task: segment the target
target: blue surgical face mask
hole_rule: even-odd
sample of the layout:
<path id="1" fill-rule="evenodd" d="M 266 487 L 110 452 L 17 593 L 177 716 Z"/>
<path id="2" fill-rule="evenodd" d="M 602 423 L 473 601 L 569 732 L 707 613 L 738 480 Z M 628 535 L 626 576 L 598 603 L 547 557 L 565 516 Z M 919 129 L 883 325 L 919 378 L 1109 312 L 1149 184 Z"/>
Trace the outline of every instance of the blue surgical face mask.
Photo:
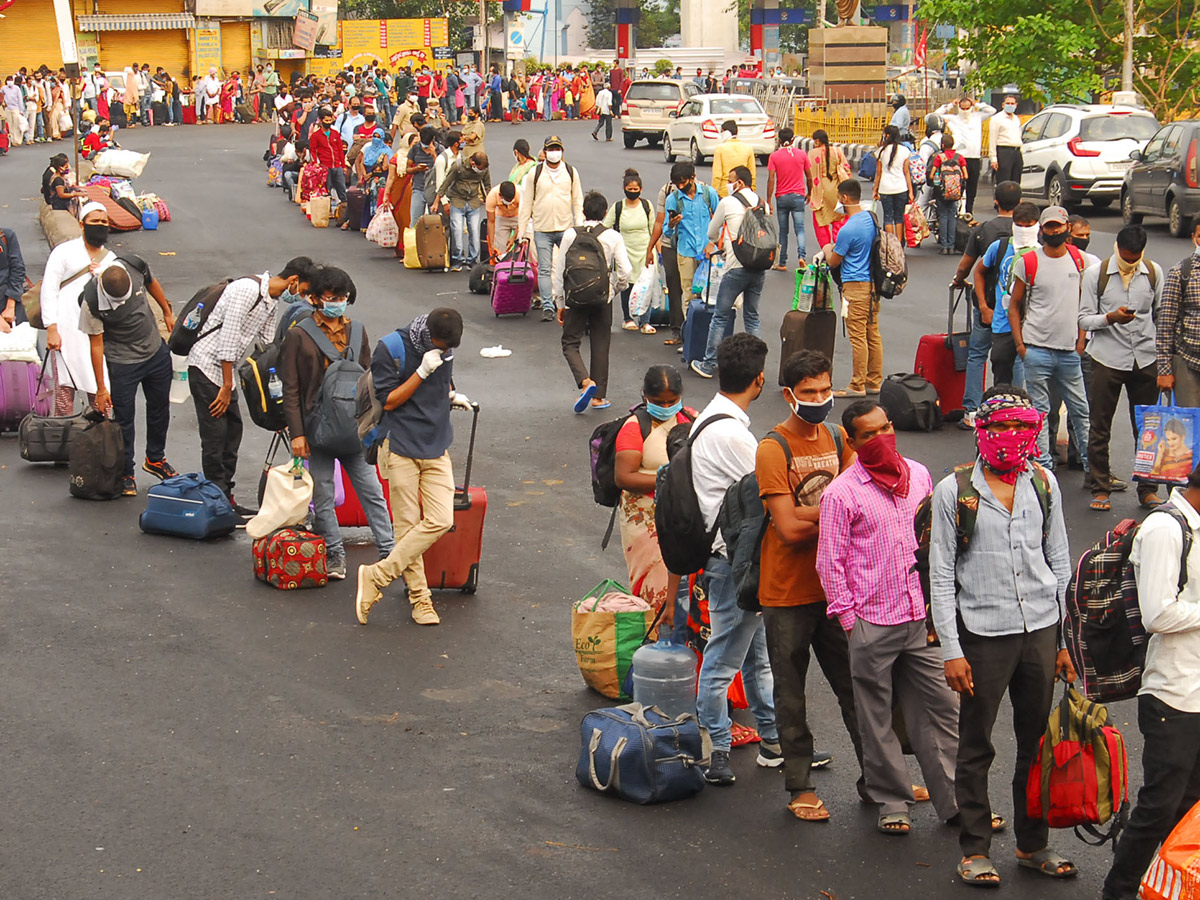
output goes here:
<path id="1" fill-rule="evenodd" d="M 651 417 L 658 421 L 666 421 L 675 416 L 682 410 L 682 401 L 677 401 L 669 406 L 663 406 L 647 401 L 646 407 Z"/>
<path id="2" fill-rule="evenodd" d="M 322 312 L 328 318 L 341 318 L 345 313 L 348 305 L 348 301 L 343 300 L 338 302 L 328 301 L 323 301 Z"/>
<path id="3" fill-rule="evenodd" d="M 796 416 L 807 423 L 815 425 L 824 422 L 833 408 L 834 401 L 832 396 L 823 401 L 815 402 L 798 401 L 789 389 L 792 398 L 790 406 Z"/>

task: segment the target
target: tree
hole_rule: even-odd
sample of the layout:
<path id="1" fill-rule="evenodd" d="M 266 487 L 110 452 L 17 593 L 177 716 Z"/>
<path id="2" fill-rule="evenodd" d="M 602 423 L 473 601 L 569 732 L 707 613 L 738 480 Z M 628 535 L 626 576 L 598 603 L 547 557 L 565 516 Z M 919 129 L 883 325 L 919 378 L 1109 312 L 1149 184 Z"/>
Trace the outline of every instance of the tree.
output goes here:
<path id="1" fill-rule="evenodd" d="M 680 0 L 648 0 L 642 3 L 640 24 L 635 28 L 636 48 L 647 48 L 662 47 L 666 39 L 680 33 Z M 586 9 L 587 23 L 585 27 L 587 43 L 593 49 L 613 50 L 615 46 L 615 5 L 613 0 L 592 0 Z"/>

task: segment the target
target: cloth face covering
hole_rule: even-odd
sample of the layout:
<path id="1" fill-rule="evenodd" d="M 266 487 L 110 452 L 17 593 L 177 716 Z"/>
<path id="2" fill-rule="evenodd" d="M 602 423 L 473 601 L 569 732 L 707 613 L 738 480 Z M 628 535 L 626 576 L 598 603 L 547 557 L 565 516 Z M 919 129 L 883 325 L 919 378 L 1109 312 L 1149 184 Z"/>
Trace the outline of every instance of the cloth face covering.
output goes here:
<path id="1" fill-rule="evenodd" d="M 864 444 L 857 447 L 858 459 L 873 481 L 883 489 L 900 497 L 907 497 L 910 479 L 909 468 L 896 449 L 896 438 L 894 434 L 880 434 Z"/>
<path id="2" fill-rule="evenodd" d="M 1044 418 L 1026 399 L 1013 395 L 996 395 L 983 403 L 976 414 L 976 433 L 978 449 L 984 464 L 1007 484 L 1015 484 L 1020 473 L 1028 470 L 1030 460 L 1037 452 L 1037 441 Z M 994 432 L 987 430 L 988 426 L 1007 422 L 1033 425 L 1037 427 Z"/>
<path id="3" fill-rule="evenodd" d="M 410 337 L 418 353 L 423 354 L 435 348 L 433 344 L 427 322 L 428 314 L 423 314 L 414 318 L 409 327 Z"/>

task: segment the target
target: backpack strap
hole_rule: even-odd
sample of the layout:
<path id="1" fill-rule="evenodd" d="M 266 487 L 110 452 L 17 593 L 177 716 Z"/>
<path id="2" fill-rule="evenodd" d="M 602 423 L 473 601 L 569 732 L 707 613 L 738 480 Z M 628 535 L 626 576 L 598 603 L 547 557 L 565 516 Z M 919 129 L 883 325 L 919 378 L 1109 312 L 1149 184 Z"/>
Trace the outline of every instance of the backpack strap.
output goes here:
<path id="1" fill-rule="evenodd" d="M 382 343 L 396 362 L 398 370 L 404 367 L 406 359 L 406 350 L 403 338 L 399 330 L 396 330 L 385 335 L 381 340 Z"/>
<path id="2" fill-rule="evenodd" d="M 1053 504 L 1052 499 L 1052 492 L 1049 473 L 1037 462 L 1031 461 L 1033 472 L 1033 484 L 1042 512 L 1042 543 L 1044 555 L 1048 539 Z"/>
<path id="3" fill-rule="evenodd" d="M 1102 261 L 1100 269 L 1098 281 L 1097 296 L 1098 301 L 1102 299 L 1108 284 L 1110 277 L 1108 270 L 1112 257 L 1110 256 Z"/>
<path id="4" fill-rule="evenodd" d="M 751 209 L 751 204 L 742 195 L 740 191 L 739 191 L 731 195 L 735 198 L 747 209 Z"/>
<path id="5" fill-rule="evenodd" d="M 829 432 L 834 441 L 839 461 L 839 475 L 842 470 L 842 458 L 844 454 L 844 442 L 841 427 L 824 422 L 824 426 Z"/>
<path id="6" fill-rule="evenodd" d="M 687 446 L 690 448 L 698 438 L 705 428 L 717 421 L 724 419 L 730 419 L 734 417 L 729 414 L 717 414 L 705 420 L 695 427 L 694 431 L 689 437 Z"/>
<path id="7" fill-rule="evenodd" d="M 1079 249 L 1072 244 L 1067 244 L 1066 246 L 1069 254 L 1076 266 L 1078 272 L 1082 273 L 1086 267 L 1086 261 Z"/>
<path id="8" fill-rule="evenodd" d="M 956 534 L 957 554 L 960 555 L 967 550 L 974 533 L 978 512 L 979 495 L 972 482 L 975 462 L 955 466 L 954 471 L 956 482 Z"/>
<path id="9" fill-rule="evenodd" d="M 1025 282 L 1028 289 L 1032 288 L 1038 267 L 1037 254 L 1037 250 L 1031 250 L 1023 254 L 1021 258 L 1024 262 L 1025 266 L 1026 278 Z"/>
<path id="10" fill-rule="evenodd" d="M 1182 592 L 1188 581 L 1188 571 L 1187 567 L 1189 555 L 1192 548 L 1193 540 L 1191 529 L 1183 513 L 1172 505 L 1163 504 L 1151 512 L 1161 512 L 1175 519 L 1181 527 L 1183 542 L 1180 566 L 1180 571 L 1177 586 L 1177 592 Z"/>
<path id="11" fill-rule="evenodd" d="M 355 358 L 338 352 L 336 347 L 310 316 L 303 319 L 296 323 L 295 327 L 303 331 L 310 337 L 325 356 L 332 362 Z M 361 323 L 352 322 L 346 353 L 349 354 L 353 352 L 354 337 L 357 333 L 360 344 L 362 335 Z"/>

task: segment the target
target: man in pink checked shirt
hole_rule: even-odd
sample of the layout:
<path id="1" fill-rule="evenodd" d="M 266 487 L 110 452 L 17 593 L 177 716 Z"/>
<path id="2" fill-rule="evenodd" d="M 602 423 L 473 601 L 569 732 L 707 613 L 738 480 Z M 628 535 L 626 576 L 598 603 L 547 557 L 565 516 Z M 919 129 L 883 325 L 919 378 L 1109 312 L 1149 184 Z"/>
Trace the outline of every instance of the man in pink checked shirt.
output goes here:
<path id="1" fill-rule="evenodd" d="M 908 733 L 938 816 L 951 821 L 958 813 L 953 779 L 958 740 L 958 700 L 946 685 L 941 655 L 928 639 L 925 602 L 919 579 L 913 568 L 916 543 L 913 522 L 917 506 L 932 492 L 932 480 L 926 467 L 897 453 L 894 429 L 886 411 L 874 400 L 859 400 L 845 410 L 841 421 L 858 458 L 827 487 L 820 500 L 820 528 L 816 568 L 828 599 L 827 614 L 847 631 L 851 675 L 863 752 L 863 769 L 868 794 L 879 807 L 878 831 L 892 835 L 907 835 L 911 829 L 910 806 L 915 796 L 899 739 L 892 728 L 894 692 L 908 727 Z"/>

